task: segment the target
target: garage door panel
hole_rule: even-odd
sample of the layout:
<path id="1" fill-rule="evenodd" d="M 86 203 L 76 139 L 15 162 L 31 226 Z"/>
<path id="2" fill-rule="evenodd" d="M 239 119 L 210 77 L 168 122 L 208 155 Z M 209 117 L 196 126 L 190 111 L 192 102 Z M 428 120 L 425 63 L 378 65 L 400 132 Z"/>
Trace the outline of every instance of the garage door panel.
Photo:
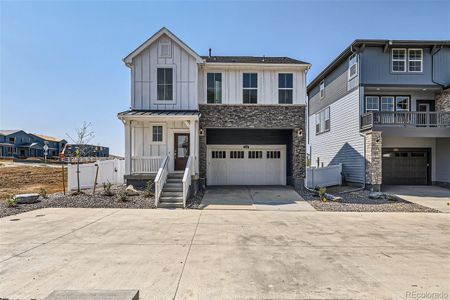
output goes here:
<path id="1" fill-rule="evenodd" d="M 285 145 L 268 145 L 255 147 L 251 145 L 250 149 L 245 149 L 243 145 L 234 145 L 232 146 L 208 146 L 208 158 L 207 181 L 208 185 L 286 185 L 286 179 L 285 168 L 286 164 Z M 216 154 L 219 152 L 225 152 L 225 154 Z"/>
<path id="2" fill-rule="evenodd" d="M 383 179 L 383 184 L 420 185 L 424 185 L 428 184 L 429 178 L 429 173 L 428 166 L 430 159 L 430 151 L 427 149 L 383 149 L 382 173 Z"/>

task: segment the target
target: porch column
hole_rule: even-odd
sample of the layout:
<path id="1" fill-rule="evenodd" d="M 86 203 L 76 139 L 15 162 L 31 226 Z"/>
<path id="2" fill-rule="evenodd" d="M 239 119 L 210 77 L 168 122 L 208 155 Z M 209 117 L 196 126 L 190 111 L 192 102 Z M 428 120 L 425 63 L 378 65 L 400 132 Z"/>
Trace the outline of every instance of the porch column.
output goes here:
<path id="1" fill-rule="evenodd" d="M 373 131 L 368 133 L 367 133 L 365 138 L 366 164 L 365 177 L 366 175 L 366 186 L 369 190 L 374 191 L 380 191 L 382 182 L 382 135 L 380 131 Z"/>
<path id="2" fill-rule="evenodd" d="M 131 125 L 129 120 L 125 120 L 124 122 L 125 136 L 125 175 L 130 175 L 131 173 Z"/>
<path id="3" fill-rule="evenodd" d="M 189 122 L 189 126 L 190 144 L 190 154 L 193 158 L 194 160 L 193 164 L 194 166 L 194 170 L 193 170 L 195 173 L 195 167 L 198 156 L 197 153 L 197 149 L 196 144 L 197 144 L 195 132 L 196 125 L 196 121 L 194 120 L 190 120 Z"/>

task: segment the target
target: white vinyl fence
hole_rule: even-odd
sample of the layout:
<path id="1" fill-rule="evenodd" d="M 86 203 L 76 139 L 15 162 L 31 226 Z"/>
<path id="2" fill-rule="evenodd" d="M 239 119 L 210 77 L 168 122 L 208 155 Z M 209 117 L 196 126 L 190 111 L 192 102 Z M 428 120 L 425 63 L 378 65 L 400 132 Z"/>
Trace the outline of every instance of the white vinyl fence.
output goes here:
<path id="1" fill-rule="evenodd" d="M 342 164 L 337 165 L 331 165 L 327 167 L 317 168 L 307 168 L 306 173 L 307 188 L 324 187 L 336 185 L 342 185 L 342 174 L 341 176 L 342 168 Z"/>
<path id="2" fill-rule="evenodd" d="M 100 185 L 109 181 L 112 184 L 124 184 L 125 162 L 124 160 L 113 159 L 115 160 L 107 160 L 99 161 L 92 163 L 80 164 L 79 168 L 80 170 L 80 188 L 84 189 L 89 188 L 93 188 L 97 167 L 98 165 L 98 171 L 97 184 Z M 77 189 L 77 164 L 68 164 L 68 190 L 72 190 Z"/>

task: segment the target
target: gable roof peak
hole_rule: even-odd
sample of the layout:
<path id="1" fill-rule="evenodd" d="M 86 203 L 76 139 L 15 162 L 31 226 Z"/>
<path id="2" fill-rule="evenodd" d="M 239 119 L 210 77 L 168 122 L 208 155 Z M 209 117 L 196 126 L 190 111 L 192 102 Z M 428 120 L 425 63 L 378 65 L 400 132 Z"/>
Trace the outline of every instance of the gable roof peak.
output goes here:
<path id="1" fill-rule="evenodd" d="M 180 39 L 167 28 L 163 27 L 138 47 L 132 52 L 123 59 L 123 60 L 127 66 L 131 66 L 133 58 L 137 56 L 149 46 L 163 35 L 167 35 L 171 39 L 180 45 L 183 49 L 197 59 L 197 63 L 202 63 L 203 61 L 200 55 L 199 55 Z"/>

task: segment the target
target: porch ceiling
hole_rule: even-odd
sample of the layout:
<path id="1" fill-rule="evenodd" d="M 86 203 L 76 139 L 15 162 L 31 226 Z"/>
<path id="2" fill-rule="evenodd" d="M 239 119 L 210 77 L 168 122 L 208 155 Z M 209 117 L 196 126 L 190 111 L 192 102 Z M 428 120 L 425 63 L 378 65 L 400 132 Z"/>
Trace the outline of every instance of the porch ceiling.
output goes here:
<path id="1" fill-rule="evenodd" d="M 153 118 L 157 119 L 169 117 L 168 118 L 194 119 L 198 119 L 201 114 L 198 110 L 129 110 L 122 112 L 118 113 L 118 118 L 121 119 L 145 118 Z"/>

